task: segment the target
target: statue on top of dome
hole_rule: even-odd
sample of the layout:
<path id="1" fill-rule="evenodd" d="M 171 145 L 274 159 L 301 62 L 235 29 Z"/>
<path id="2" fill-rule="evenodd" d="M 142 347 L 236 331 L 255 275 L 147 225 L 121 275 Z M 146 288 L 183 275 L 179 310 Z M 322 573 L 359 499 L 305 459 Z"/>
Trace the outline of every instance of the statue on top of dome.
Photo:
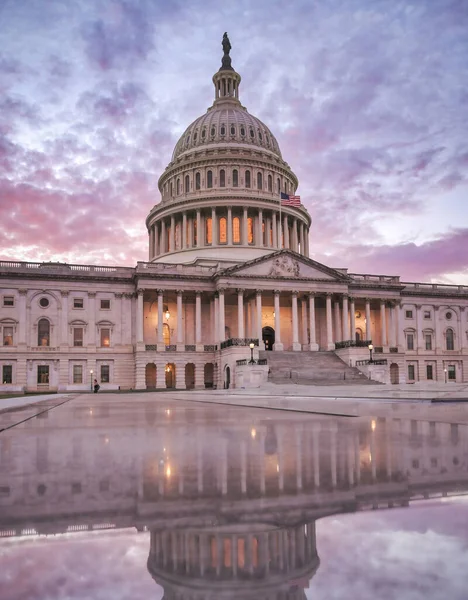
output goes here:
<path id="1" fill-rule="evenodd" d="M 225 32 L 223 36 L 222 44 L 223 50 L 225 55 L 229 55 L 230 49 L 231 51 L 231 46 L 229 38 L 227 32 Z"/>
<path id="2" fill-rule="evenodd" d="M 231 63 L 231 58 L 229 54 L 231 47 L 230 40 L 226 31 L 223 36 L 222 43 L 223 51 L 224 53 L 222 59 L 222 65 L 220 70 L 233 70 Z"/>

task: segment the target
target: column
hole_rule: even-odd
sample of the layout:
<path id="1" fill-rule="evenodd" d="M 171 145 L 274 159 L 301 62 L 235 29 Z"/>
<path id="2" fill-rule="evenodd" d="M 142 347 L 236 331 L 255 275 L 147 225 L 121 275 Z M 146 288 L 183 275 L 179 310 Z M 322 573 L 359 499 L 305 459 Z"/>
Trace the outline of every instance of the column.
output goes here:
<path id="1" fill-rule="evenodd" d="M 262 290 L 256 290 L 256 323 L 257 329 L 256 336 L 259 341 L 259 349 L 264 350 L 264 345 L 262 341 Z"/>
<path id="2" fill-rule="evenodd" d="M 160 247 L 159 246 L 160 242 L 159 235 L 159 226 L 157 222 L 154 226 L 154 255 L 155 257 L 159 255 L 160 251 Z"/>
<path id="3" fill-rule="evenodd" d="M 216 209 L 215 207 L 212 207 L 211 215 L 212 223 L 212 245 L 213 247 L 218 245 L 218 233 Z"/>
<path id="4" fill-rule="evenodd" d="M 416 329 L 415 350 L 417 351 L 420 349 L 425 347 L 421 345 L 421 309 L 421 305 L 419 304 L 415 304 L 415 325 Z"/>
<path id="5" fill-rule="evenodd" d="M 385 304 L 385 300 L 380 300 L 380 310 L 381 332 L 381 340 L 382 346 L 387 346 L 387 338 L 386 317 Z"/>
<path id="6" fill-rule="evenodd" d="M 300 222 L 300 253 L 303 255 L 305 255 L 305 242 L 304 227 L 304 223 L 302 222 Z"/>
<path id="7" fill-rule="evenodd" d="M 196 243 L 196 247 L 199 248 L 202 246 L 202 241 L 201 220 L 201 213 L 200 209 L 197 209 L 196 214 L 196 224 L 197 228 Z"/>
<path id="8" fill-rule="evenodd" d="M 343 340 L 346 341 L 350 340 L 349 321 L 348 296 L 344 295 L 342 302 L 342 322 Z"/>
<path id="9" fill-rule="evenodd" d="M 339 300 L 335 300 L 334 306 L 335 326 L 335 342 L 341 341 L 340 339 L 342 335 L 341 319 L 340 312 L 340 305 Z"/>
<path id="10" fill-rule="evenodd" d="M 282 232 L 281 213 L 278 215 L 277 230 L 277 237 L 278 249 L 280 249 L 283 247 Z"/>
<path id="11" fill-rule="evenodd" d="M 242 339 L 245 338 L 244 317 L 244 289 L 237 289 L 238 295 L 238 337 Z"/>
<path id="12" fill-rule="evenodd" d="M 232 246 L 233 242 L 232 229 L 232 207 L 228 205 L 227 220 L 227 242 L 229 246 Z"/>
<path id="13" fill-rule="evenodd" d="M 182 218 L 181 247 L 182 249 L 186 249 L 188 245 L 187 240 L 187 214 L 184 210 Z"/>
<path id="14" fill-rule="evenodd" d="M 27 322 L 26 303 L 27 289 L 21 288 L 23 289 L 19 289 L 19 312 L 18 335 L 18 344 L 26 344 L 26 332 Z M 38 340 L 34 344 L 35 346 Z"/>
<path id="15" fill-rule="evenodd" d="M 177 293 L 177 334 L 176 336 L 177 350 L 181 351 L 185 350 L 183 343 L 184 342 L 183 327 L 183 311 L 182 294 L 183 294 L 182 290 L 178 290 Z"/>
<path id="16" fill-rule="evenodd" d="M 260 247 L 263 247 L 264 243 L 263 242 L 263 213 L 262 209 L 258 209 L 258 242 L 256 245 Z"/>
<path id="17" fill-rule="evenodd" d="M 395 305 L 396 304 L 392 303 L 389 306 L 389 343 L 390 347 L 395 347 L 396 345 L 395 326 Z"/>
<path id="18" fill-rule="evenodd" d="M 143 295 L 144 289 L 137 289 L 137 314 L 136 318 L 137 324 L 137 344 L 143 344 L 144 339 L 143 336 L 143 321 L 144 317 L 143 310 Z"/>
<path id="19" fill-rule="evenodd" d="M 194 244 L 193 241 L 193 237 L 194 221 L 192 216 L 188 216 L 188 238 L 187 242 L 188 244 L 188 248 L 192 248 Z"/>
<path id="20" fill-rule="evenodd" d="M 334 350 L 335 346 L 333 342 L 332 319 L 332 302 L 331 298 L 332 294 L 327 292 L 326 297 L 326 313 L 327 335 L 327 350 Z"/>
<path id="21" fill-rule="evenodd" d="M 371 340 L 372 342 L 371 323 L 371 322 L 370 299 L 366 297 L 365 301 L 366 329 L 366 341 L 370 342 Z"/>
<path id="22" fill-rule="evenodd" d="M 275 336 L 274 351 L 283 351 L 284 346 L 281 342 L 281 330 L 280 307 L 280 291 L 276 290 L 274 292 L 274 301 L 275 323 Z"/>
<path id="23" fill-rule="evenodd" d="M 219 322 L 219 329 L 218 338 L 220 342 L 225 341 L 225 305 L 224 288 L 218 289 L 219 297 L 219 314 L 218 318 Z"/>
<path id="24" fill-rule="evenodd" d="M 219 296 L 218 292 L 216 292 L 214 298 L 213 307 L 214 319 L 213 326 L 214 336 L 213 343 L 215 344 L 219 344 Z"/>
<path id="25" fill-rule="evenodd" d="M 149 230 L 148 234 L 149 238 L 149 251 L 148 262 L 149 260 L 150 262 L 153 257 L 154 239 L 154 227 L 152 226 Z"/>
<path id="26" fill-rule="evenodd" d="M 440 351 L 441 346 L 439 338 L 440 333 L 439 314 L 439 306 L 433 306 L 434 314 L 434 331 L 435 339 L 434 348 L 435 352 Z M 398 307 L 398 311 L 397 315 L 400 315 L 400 307 Z M 399 341 L 397 345 L 400 345 Z M 398 327 L 398 331 L 399 333 L 399 329 Z"/>
<path id="27" fill-rule="evenodd" d="M 286 214 L 283 219 L 283 223 L 284 243 L 284 247 L 289 249 L 290 247 L 289 233 L 288 222 L 288 218 Z"/>
<path id="28" fill-rule="evenodd" d="M 316 339 L 315 311 L 315 294 L 310 292 L 309 297 L 309 328 L 310 344 L 309 349 L 312 351 L 318 351 L 319 348 Z"/>
<path id="29" fill-rule="evenodd" d="M 304 295 L 301 299 L 301 310 L 302 332 L 302 344 L 304 348 L 307 348 L 308 343 L 309 345 L 307 326 L 308 326 L 307 317 L 307 299 Z"/>
<path id="30" fill-rule="evenodd" d="M 248 211 L 247 206 L 243 208 L 242 230 L 242 244 L 244 245 L 248 245 Z"/>
<path id="31" fill-rule="evenodd" d="M 307 225 L 305 225 L 305 242 L 306 252 L 305 256 L 308 257 L 309 257 L 309 231 L 307 227 Z"/>
<path id="32" fill-rule="evenodd" d="M 202 322 L 201 309 L 201 292 L 197 290 L 195 298 L 195 342 L 197 347 L 197 351 L 203 351 L 202 340 L 202 325 L 201 320 Z M 198 347 L 201 346 L 201 348 Z"/>
<path id="33" fill-rule="evenodd" d="M 96 292 L 88 292 L 88 346 L 96 346 L 96 333 L 95 314 L 96 316 L 95 302 Z"/>
<path id="34" fill-rule="evenodd" d="M 273 248 L 277 248 L 278 246 L 278 233 L 277 228 L 276 211 L 273 211 L 272 216 L 272 232 L 273 244 Z"/>
<path id="35" fill-rule="evenodd" d="M 350 338 L 351 340 L 355 340 L 356 324 L 356 319 L 355 315 L 356 311 L 355 306 L 355 301 L 354 297 L 350 297 Z"/>
<path id="36" fill-rule="evenodd" d="M 160 248 L 160 254 L 162 254 L 166 253 L 166 228 L 164 219 L 162 219 L 161 222 L 161 227 Z"/>
<path id="37" fill-rule="evenodd" d="M 173 214 L 171 217 L 170 233 L 169 244 L 169 248 L 172 253 L 175 249 L 175 217 Z"/>
<path id="38" fill-rule="evenodd" d="M 293 340 L 292 347 L 293 351 L 297 351 L 301 350 L 301 346 L 299 343 L 298 320 L 298 311 L 297 302 L 298 292 L 293 290 L 292 295 L 292 336 Z"/>
<path id="39" fill-rule="evenodd" d="M 292 244 L 292 249 L 296 252 L 298 252 L 298 228 L 297 230 L 298 224 L 297 219 L 293 219 L 292 224 L 292 233 L 293 237 Z"/>
<path id="40" fill-rule="evenodd" d="M 64 345 L 68 345 L 68 299 L 69 291 L 61 291 L 62 304 L 61 315 L 62 319 L 61 326 L 61 343 Z"/>
<path id="41" fill-rule="evenodd" d="M 158 336 L 157 341 L 158 347 L 158 351 L 164 350 L 163 322 L 163 290 L 158 290 Z"/>

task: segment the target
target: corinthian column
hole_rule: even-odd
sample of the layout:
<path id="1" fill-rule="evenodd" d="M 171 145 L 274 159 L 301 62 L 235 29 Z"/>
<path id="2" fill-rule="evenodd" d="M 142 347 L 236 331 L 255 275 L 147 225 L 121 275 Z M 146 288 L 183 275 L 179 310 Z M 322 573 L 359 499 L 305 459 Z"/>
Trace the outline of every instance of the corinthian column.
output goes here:
<path id="1" fill-rule="evenodd" d="M 327 336 L 327 350 L 335 350 L 335 345 L 333 342 L 332 318 L 332 303 L 331 298 L 332 294 L 327 292 L 326 297 L 326 314 Z"/>
<path id="2" fill-rule="evenodd" d="M 372 341 L 371 322 L 370 300 L 371 299 L 367 298 L 365 300 L 365 304 L 366 326 L 366 341 Z"/>
<path id="3" fill-rule="evenodd" d="M 138 289 L 137 292 L 137 344 L 143 344 L 144 339 L 143 338 L 143 317 L 144 319 L 143 310 L 143 295 L 144 289 Z"/>
<path id="4" fill-rule="evenodd" d="M 315 311 L 315 297 L 314 293 L 309 293 L 309 327 L 310 345 L 309 349 L 312 351 L 318 351 L 319 348 L 316 339 Z"/>
<path id="5" fill-rule="evenodd" d="M 219 304 L 219 318 L 218 316 L 219 328 L 218 338 L 220 342 L 225 341 L 225 305 L 224 288 L 218 289 L 219 297 L 218 306 Z"/>
<path id="6" fill-rule="evenodd" d="M 244 317 L 244 302 L 243 304 L 244 298 L 244 289 L 238 289 L 238 337 L 242 339 L 245 338 Z"/>
<path id="7" fill-rule="evenodd" d="M 349 331 L 349 317 L 348 302 L 348 298 L 345 294 L 343 297 L 343 306 L 342 310 L 343 316 L 343 340 L 347 342 L 350 338 Z"/>
<path id="8" fill-rule="evenodd" d="M 158 338 L 157 342 L 158 346 L 158 351 L 164 350 L 164 343 L 163 320 L 163 290 L 159 289 L 158 292 Z"/>
<path id="9" fill-rule="evenodd" d="M 259 343 L 259 349 L 264 349 L 264 345 L 261 347 L 262 341 L 262 290 L 256 290 L 256 312 L 257 336 Z"/>
<path id="10" fill-rule="evenodd" d="M 387 336 L 386 319 L 385 300 L 381 300 L 380 303 L 380 310 L 381 332 L 381 340 L 382 346 L 387 346 Z"/>
<path id="11" fill-rule="evenodd" d="M 274 292 L 274 300 L 275 322 L 275 336 L 274 351 L 283 351 L 284 346 L 281 342 L 281 329 L 280 306 L 280 291 L 276 290 Z"/>
<path id="12" fill-rule="evenodd" d="M 292 295 L 292 326 L 293 342 L 292 347 L 293 351 L 301 351 L 301 346 L 299 342 L 298 321 L 298 309 L 297 302 L 298 292 L 293 290 Z"/>
<path id="13" fill-rule="evenodd" d="M 184 342 L 183 327 L 183 309 L 182 294 L 183 294 L 182 290 L 178 290 L 177 293 L 177 337 L 176 335 L 177 350 L 181 351 L 185 350 L 183 342 Z"/>
<path id="14" fill-rule="evenodd" d="M 199 350 L 203 350 L 202 344 L 202 340 L 201 313 L 201 292 L 197 290 L 196 294 L 195 319 L 195 342 L 197 347 L 197 351 Z"/>

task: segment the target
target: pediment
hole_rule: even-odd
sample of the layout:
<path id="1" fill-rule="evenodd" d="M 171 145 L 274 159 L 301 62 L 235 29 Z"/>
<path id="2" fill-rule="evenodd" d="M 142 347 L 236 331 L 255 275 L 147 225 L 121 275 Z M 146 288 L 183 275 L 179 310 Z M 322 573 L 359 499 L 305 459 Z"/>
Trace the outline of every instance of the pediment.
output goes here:
<path id="1" fill-rule="evenodd" d="M 227 269 L 223 272 L 223 276 L 246 277 L 258 277 L 263 278 L 327 280 L 341 282 L 347 282 L 350 278 L 341 272 L 291 251 L 287 250 L 282 250 L 271 254 Z"/>

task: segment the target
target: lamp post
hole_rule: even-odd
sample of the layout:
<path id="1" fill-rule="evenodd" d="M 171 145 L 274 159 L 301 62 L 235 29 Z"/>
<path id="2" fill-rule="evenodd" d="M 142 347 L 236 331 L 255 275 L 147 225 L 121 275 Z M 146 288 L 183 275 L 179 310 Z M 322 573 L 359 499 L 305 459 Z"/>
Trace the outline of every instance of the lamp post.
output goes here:
<path id="1" fill-rule="evenodd" d="M 372 357 L 373 345 L 371 344 L 369 344 L 368 347 L 370 354 L 369 364 L 370 363 L 374 362 L 373 361 Z"/>
<path id="2" fill-rule="evenodd" d="M 447 370 L 448 369 L 444 368 L 444 378 L 446 384 L 447 382 Z"/>
<path id="3" fill-rule="evenodd" d="M 93 390 L 93 370 L 90 370 L 90 388 L 92 392 Z"/>
<path id="4" fill-rule="evenodd" d="M 251 353 L 251 358 L 249 362 L 249 364 L 255 364 L 255 362 L 253 356 L 253 352 L 255 345 L 252 341 L 249 345 Z"/>

